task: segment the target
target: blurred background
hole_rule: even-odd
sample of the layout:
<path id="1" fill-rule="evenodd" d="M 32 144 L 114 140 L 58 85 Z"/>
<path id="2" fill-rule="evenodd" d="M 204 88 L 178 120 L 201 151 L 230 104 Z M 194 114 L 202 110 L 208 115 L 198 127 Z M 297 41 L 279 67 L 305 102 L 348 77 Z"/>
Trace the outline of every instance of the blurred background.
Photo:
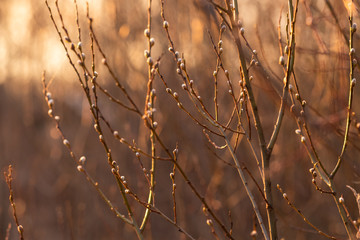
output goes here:
<path id="1" fill-rule="evenodd" d="M 44 2 L 34 0 L 0 0 L 0 168 L 4 173 L 10 163 L 14 169 L 13 187 L 19 220 L 24 227 L 25 239 L 137 239 L 133 230 L 114 216 L 82 174 L 78 172 L 52 121 L 47 114 L 48 109 L 42 93 L 41 74 L 45 71 L 50 90 L 55 101 L 55 113 L 61 117 L 61 126 L 77 157 L 87 156 L 87 169 L 120 212 L 125 214 L 122 199 L 108 165 L 106 156 L 94 128 L 88 105 L 76 75 L 69 64 Z M 327 169 L 332 169 L 341 150 L 345 125 L 348 96 L 349 50 L 342 31 L 348 35 L 348 16 L 343 2 L 330 0 L 339 21 L 337 25 L 325 1 L 300 0 L 296 28 L 296 50 L 295 71 L 302 97 L 307 101 L 306 115 L 317 152 Z M 176 107 L 176 103 L 166 93 L 162 82 L 157 78 L 154 83 L 157 94 L 156 105 L 156 118 L 159 124 L 158 132 L 170 150 L 179 147 L 179 162 L 195 186 L 204 196 L 226 227 L 233 225 L 234 239 L 251 239 L 254 222 L 253 210 L 235 169 L 223 162 L 232 162 L 227 150 L 214 149 L 198 125 Z M 295 132 L 296 124 L 288 106 L 283 125 L 271 159 L 271 173 L 278 225 L 279 237 L 286 239 L 323 239 L 290 208 L 275 188 L 276 184 L 280 184 L 294 204 L 321 230 L 337 238 L 346 239 L 346 234 L 332 197 L 315 190 L 309 170 L 312 166 L 305 150 Z M 135 102 L 143 109 L 146 94 L 147 66 L 144 52 L 148 44 L 143 32 L 147 24 L 147 1 L 89 0 L 89 5 L 95 31 L 110 65 Z M 250 71 L 266 138 L 270 138 L 280 102 L 279 98 L 284 74 L 278 62 L 280 54 L 278 35 L 278 26 L 280 21 L 283 47 L 285 39 L 287 1 L 238 0 L 240 15 L 248 42 L 257 53 L 261 67 L 252 67 Z M 186 59 L 187 69 L 207 107 L 213 111 L 213 75 L 217 61 L 210 38 L 217 44 L 221 21 L 211 5 L 205 0 L 183 1 L 165 1 L 165 13 L 176 48 Z M 356 125 L 360 120 L 359 89 L 356 85 L 354 93 L 354 112 L 349 142 L 344 162 L 335 180 L 339 193 L 343 195 L 351 216 L 355 221 L 360 216 L 353 193 L 345 185 L 360 191 L 360 174 L 360 132 Z M 178 223 L 197 239 L 213 239 L 200 203 L 181 177 L 177 174 L 177 191 Z M 129 142 L 133 141 L 146 152 L 150 152 L 149 133 L 141 119 L 114 104 L 100 93 L 99 106 L 115 130 Z M 161 56 L 160 70 L 171 88 L 179 93 L 189 111 L 195 112 L 181 87 L 181 80 L 176 73 L 176 65 L 167 49 L 169 45 L 163 28 L 160 13 L 160 1 L 152 1 L 152 36 L 156 40 L 152 55 L 156 59 Z M 114 140 L 110 134 L 105 136 L 120 167 L 120 172 L 142 200 L 147 199 L 148 186 L 135 154 L 125 146 Z M 156 206 L 172 218 L 172 183 L 169 176 L 173 166 L 170 162 L 160 161 L 157 169 Z M 156 214 L 152 214 L 145 232 L 146 239 L 186 239 L 178 230 Z M 11 223 L 10 239 L 18 239 L 8 199 L 8 189 L 3 176 L 0 182 L 0 238 L 4 240 L 9 223 Z M 237 91 L 240 78 L 238 57 L 229 31 L 225 31 L 223 38 L 223 62 Z M 220 119 L 225 123 L 232 110 L 232 100 L 229 95 L 225 76 L 219 75 L 219 99 Z M 77 39 L 75 6 L 72 0 L 60 0 L 59 4 L 65 24 L 73 39 Z M 260 183 L 256 165 L 248 143 L 243 137 L 236 152 L 239 159 L 253 174 L 256 180 Z M 124 99 L 101 62 L 101 55 L 96 50 L 96 64 L 100 83 L 119 99 Z M 88 57 L 90 52 L 88 24 L 86 18 L 86 1 L 78 0 L 83 46 Z M 265 205 L 254 183 L 246 176 L 265 217 Z M 140 221 L 145 208 L 131 200 L 135 216 Z M 252 141 L 258 154 L 257 140 L 252 126 Z M 56 22 L 60 24 L 54 3 L 50 1 Z M 142 162 L 148 170 L 151 161 L 143 156 Z M 355 50 L 359 44 L 359 36 L 355 33 Z M 246 48 L 247 59 L 251 59 L 251 51 Z M 218 235 L 223 239 L 222 233 L 216 228 Z M 219 145 L 223 145 L 219 139 L 214 138 Z M 256 239 L 263 239 L 260 233 Z M 319 185 L 326 188 L 318 179 Z M 164 156 L 160 149 L 158 154 Z"/>

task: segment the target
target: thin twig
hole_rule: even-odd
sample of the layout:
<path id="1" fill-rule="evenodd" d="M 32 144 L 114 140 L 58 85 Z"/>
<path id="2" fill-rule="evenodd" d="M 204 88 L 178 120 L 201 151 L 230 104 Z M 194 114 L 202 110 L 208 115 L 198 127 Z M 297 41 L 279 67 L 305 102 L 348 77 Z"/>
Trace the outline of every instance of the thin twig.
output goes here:
<path id="1" fill-rule="evenodd" d="M 336 240 L 336 238 L 325 233 L 318 228 L 309 221 L 301 211 L 297 208 L 296 207 L 289 199 L 287 195 L 278 184 L 277 187 L 278 189 L 281 193 L 283 197 L 287 202 L 289 206 L 290 206 L 301 216 L 304 221 L 305 222 L 311 227 L 315 230 L 321 235 L 330 239 L 332 239 Z"/>
<path id="2" fill-rule="evenodd" d="M 6 172 L 4 172 L 5 179 L 9 189 L 9 198 L 10 204 L 12 208 L 13 212 L 13 217 L 15 221 L 17 228 L 17 230 L 19 234 L 20 240 L 24 240 L 24 229 L 22 225 L 20 223 L 17 215 L 15 202 L 14 201 L 14 195 L 12 185 L 13 176 L 12 175 L 13 170 L 12 165 L 9 165 L 8 167 L 8 171 Z M 10 226 L 9 228 L 12 226 L 10 225 L 8 226 Z"/>

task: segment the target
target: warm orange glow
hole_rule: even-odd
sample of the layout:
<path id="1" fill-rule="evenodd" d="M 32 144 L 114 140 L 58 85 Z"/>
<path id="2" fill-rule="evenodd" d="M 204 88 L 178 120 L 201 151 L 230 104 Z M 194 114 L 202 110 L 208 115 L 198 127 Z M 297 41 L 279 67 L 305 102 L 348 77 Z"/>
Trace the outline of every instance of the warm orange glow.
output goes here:
<path id="1" fill-rule="evenodd" d="M 358 14 L 358 10 L 353 1 L 354 0 L 343 0 L 344 5 L 350 17 L 351 16 L 357 16 Z"/>
<path id="2" fill-rule="evenodd" d="M 129 25 L 125 24 L 124 24 L 120 27 L 119 32 L 119 36 L 124 39 L 127 38 L 130 32 L 130 28 Z"/>
<path id="3" fill-rule="evenodd" d="M 194 18 L 191 23 L 192 36 L 192 40 L 193 44 L 198 44 L 202 43 L 203 39 L 203 34 L 204 36 L 203 29 L 203 24 L 200 19 L 196 18 Z"/>

